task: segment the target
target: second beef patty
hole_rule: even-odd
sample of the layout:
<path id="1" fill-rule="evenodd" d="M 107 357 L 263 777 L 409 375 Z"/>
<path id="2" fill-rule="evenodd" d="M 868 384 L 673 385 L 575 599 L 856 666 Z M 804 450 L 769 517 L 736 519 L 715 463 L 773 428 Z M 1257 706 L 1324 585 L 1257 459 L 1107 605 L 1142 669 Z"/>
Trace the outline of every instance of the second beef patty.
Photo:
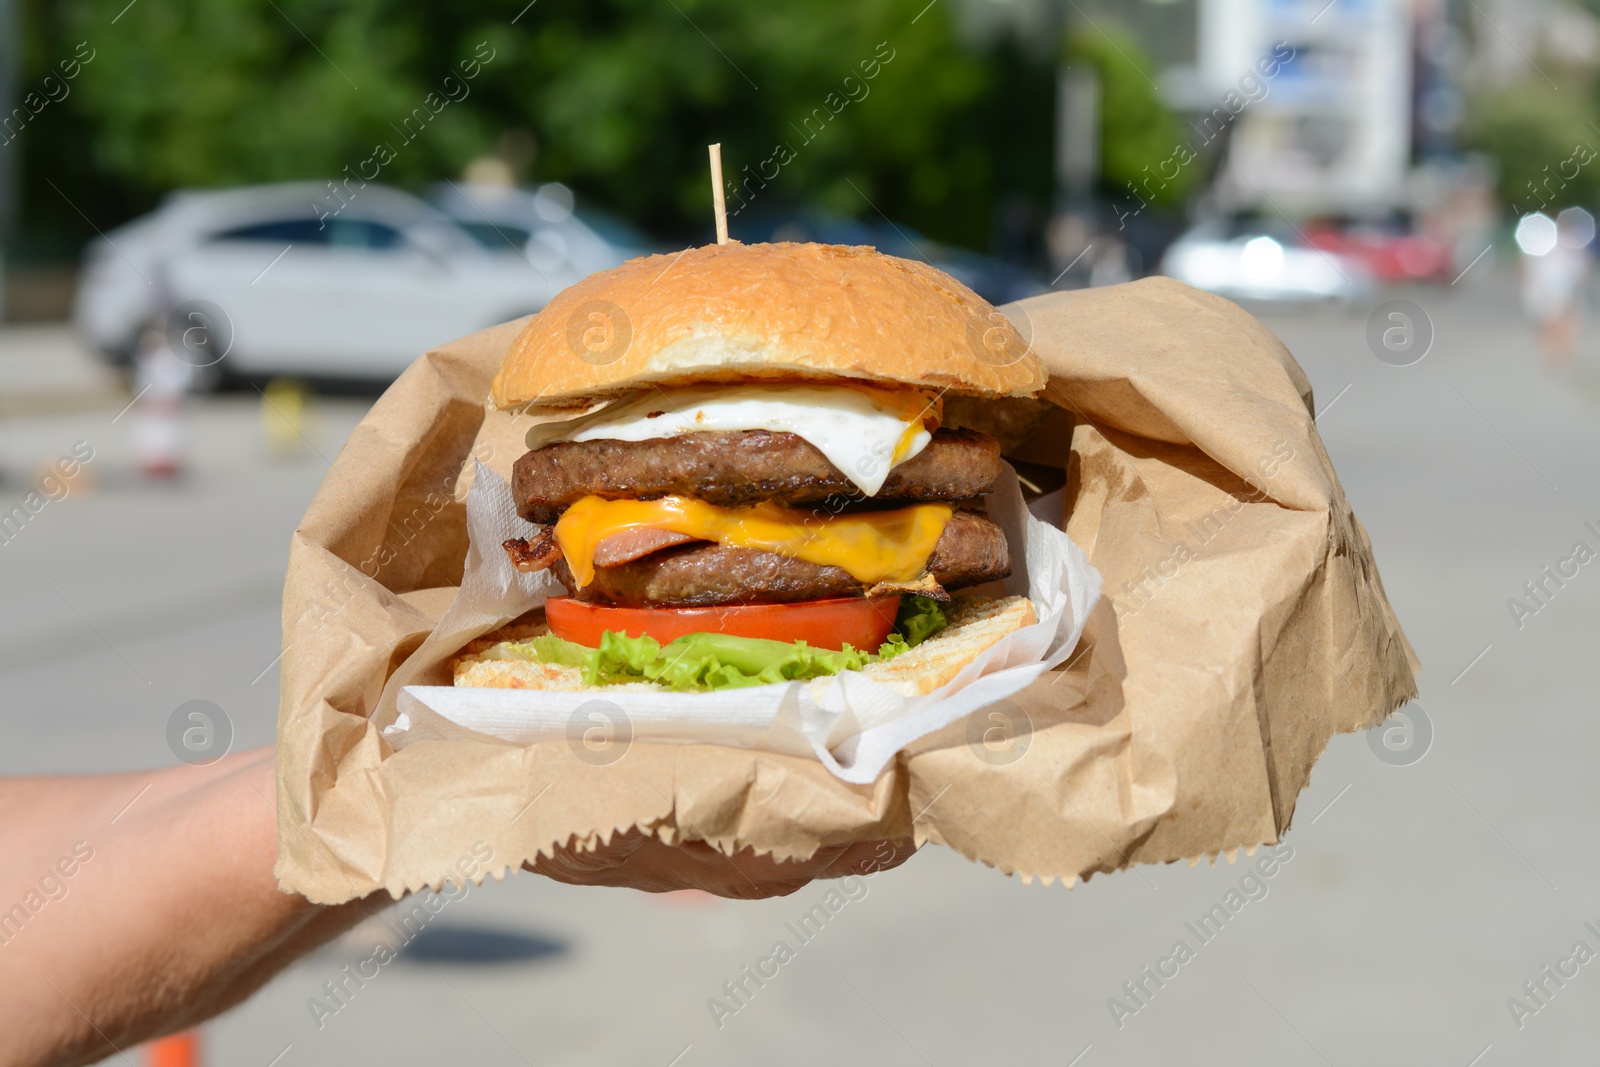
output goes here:
<path id="1" fill-rule="evenodd" d="M 780 603 L 866 595 L 872 588 L 839 568 L 765 551 L 702 541 L 663 550 L 620 565 L 596 568 L 594 580 L 577 590 L 565 560 L 556 561 L 553 572 L 579 600 L 625 606 L 704 606 L 745 603 Z M 927 573 L 944 589 L 958 588 L 1001 578 L 1011 573 L 1009 553 L 1004 533 L 991 520 L 974 512 L 959 509 L 944 530 L 927 565 Z"/>

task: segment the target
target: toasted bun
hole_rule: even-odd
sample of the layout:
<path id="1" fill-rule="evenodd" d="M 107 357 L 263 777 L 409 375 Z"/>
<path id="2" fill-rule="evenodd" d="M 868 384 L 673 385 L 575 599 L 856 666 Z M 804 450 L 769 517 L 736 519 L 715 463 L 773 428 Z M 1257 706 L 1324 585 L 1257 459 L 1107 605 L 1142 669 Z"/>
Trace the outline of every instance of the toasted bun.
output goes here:
<path id="1" fill-rule="evenodd" d="M 733 242 L 642 258 L 586 278 L 557 295 L 516 337 L 492 385 L 492 402 L 499 408 L 533 411 L 578 408 L 648 385 L 665 386 L 712 382 L 838 378 L 917 385 L 986 397 L 1038 395 L 1046 383 L 1045 367 L 1010 321 L 961 283 L 927 264 L 885 255 L 871 248 L 795 243 L 745 245 Z"/>
<path id="2" fill-rule="evenodd" d="M 867 665 L 862 673 L 873 680 L 891 687 L 908 696 L 928 693 L 948 683 L 957 673 L 982 652 L 1009 634 L 1038 621 L 1032 602 L 1022 595 L 995 599 L 979 596 L 957 596 L 945 609 L 948 626 L 930 639 L 890 660 Z"/>
<path id="3" fill-rule="evenodd" d="M 931 692 L 950 681 L 969 662 L 1003 637 L 1038 620 L 1032 604 L 1025 596 L 1011 596 L 999 600 L 978 596 L 957 597 L 945 608 L 949 625 L 927 641 L 893 659 L 867 665 L 860 673 L 909 696 Z M 515 659 L 483 658 L 502 640 L 526 640 L 549 631 L 543 623 L 505 631 L 471 644 L 454 664 L 455 686 L 618 693 L 633 690 L 659 691 L 655 685 L 645 682 L 591 688 L 582 682 L 582 669 Z M 814 680 L 812 686 L 827 684 L 827 678 Z"/>

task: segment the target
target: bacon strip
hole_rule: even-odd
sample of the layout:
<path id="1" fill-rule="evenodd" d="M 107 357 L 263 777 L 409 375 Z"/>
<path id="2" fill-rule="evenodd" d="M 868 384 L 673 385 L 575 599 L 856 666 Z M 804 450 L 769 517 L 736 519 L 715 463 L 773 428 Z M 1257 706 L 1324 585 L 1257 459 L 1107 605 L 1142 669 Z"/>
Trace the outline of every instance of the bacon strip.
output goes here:
<path id="1" fill-rule="evenodd" d="M 518 538 L 505 540 L 502 545 L 514 567 L 521 572 L 532 573 L 547 569 L 563 556 L 561 550 L 554 538 L 553 526 L 546 526 L 531 540 Z"/>
<path id="2" fill-rule="evenodd" d="M 873 597 L 907 593 L 915 594 L 946 602 L 951 599 L 950 595 L 933 575 L 926 572 L 915 580 L 902 582 L 882 582 L 872 586 L 864 593 L 868 597 Z"/>
<path id="3" fill-rule="evenodd" d="M 697 540 L 694 536 L 658 529 L 635 529 L 621 532 L 602 539 L 596 547 L 593 562 L 596 567 L 606 567 L 624 564 L 667 548 Z M 520 571 L 531 573 L 547 569 L 564 555 L 554 538 L 553 526 L 545 526 L 534 539 L 508 539 L 502 545 L 514 567 Z"/>
<path id="4" fill-rule="evenodd" d="M 595 567 L 609 567 L 629 562 L 660 550 L 700 539 L 692 536 L 667 530 L 642 528 L 623 531 L 604 538 L 596 546 L 593 559 Z"/>

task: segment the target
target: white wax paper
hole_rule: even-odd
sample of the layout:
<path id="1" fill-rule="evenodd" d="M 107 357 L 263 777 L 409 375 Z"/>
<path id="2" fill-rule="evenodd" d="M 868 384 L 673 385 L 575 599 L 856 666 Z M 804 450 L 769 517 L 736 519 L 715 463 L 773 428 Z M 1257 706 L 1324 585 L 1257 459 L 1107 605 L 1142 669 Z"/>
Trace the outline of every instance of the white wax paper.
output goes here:
<path id="1" fill-rule="evenodd" d="M 537 528 L 517 515 L 508 483 L 479 463 L 467 501 L 469 546 L 463 581 L 455 601 L 425 642 L 390 679 L 374 717 L 386 741 L 398 749 L 421 740 L 494 739 L 516 745 L 578 737 L 597 728 L 613 741 L 717 744 L 814 757 L 845 782 L 862 785 L 875 779 L 896 752 L 920 738 L 1019 691 L 1072 654 L 1101 588 L 1101 577 L 1082 550 L 1052 521 L 1042 521 L 1025 506 L 1016 477 L 1009 466 L 987 502 L 988 515 L 1003 528 L 1012 550 L 1013 572 L 1003 583 L 1005 594 L 1029 596 L 1040 620 L 1003 638 L 967 665 L 952 681 L 927 695 L 907 697 L 854 671 L 826 679 L 706 693 L 681 693 L 630 688 L 604 692 L 560 692 L 408 684 L 429 667 L 452 656 L 468 643 L 565 591 L 548 571 L 528 575 L 513 568 L 500 546 L 508 537 L 532 537 Z M 1058 521 L 1063 496 L 1058 492 L 1034 502 L 1036 512 Z"/>

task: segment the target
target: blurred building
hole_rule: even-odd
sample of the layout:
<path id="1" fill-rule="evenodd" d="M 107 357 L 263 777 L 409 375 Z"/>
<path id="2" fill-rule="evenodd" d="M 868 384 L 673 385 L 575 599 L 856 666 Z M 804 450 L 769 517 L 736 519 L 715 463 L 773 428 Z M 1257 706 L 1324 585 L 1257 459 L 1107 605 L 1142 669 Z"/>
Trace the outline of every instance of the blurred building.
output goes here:
<path id="1" fill-rule="evenodd" d="M 1266 199 L 1286 211 L 1371 208 L 1403 202 L 1412 152 L 1412 12 L 1403 0 L 1204 0 L 1198 7 L 1195 65 L 1172 70 L 1165 84 L 1169 101 L 1192 118 L 1190 128 L 1203 138 L 1224 125 L 1232 125 L 1213 194 L 1218 208 L 1255 205 Z"/>
<path id="2" fill-rule="evenodd" d="M 1113 139 L 1136 136 L 1100 112 L 1101 78 L 1126 73 L 1114 57 L 1110 72 L 1059 59 L 1056 136 L 1056 216 L 1051 225 L 1053 259 L 1064 268 L 1097 240 L 1138 244 L 1147 264 L 1183 222 L 1223 215 L 1279 216 L 1369 230 L 1391 241 L 1421 232 L 1453 249 L 1465 243 L 1474 257 L 1483 249 L 1493 168 L 1461 153 L 1467 86 L 1539 77 L 1528 56 L 1557 55 L 1588 64 L 1600 38 L 1594 16 L 1562 0 L 980 0 L 968 0 L 972 33 L 1010 32 L 1026 39 L 1060 42 L 1072 33 L 1109 41 L 1129 67 L 1152 72 L 1146 80 L 1178 119 L 1177 143 L 1138 177 L 1108 174 L 1103 160 Z M 1184 170 L 1185 211 L 1145 211 L 1147 195 L 1163 188 Z M 1554 31 L 1566 34 L 1559 46 L 1545 39 Z"/>
<path id="3" fill-rule="evenodd" d="M 1562 49 L 1581 52 L 1595 50 L 1594 19 L 1554 0 L 1483 0 L 1508 26 L 1519 27 L 1524 46 L 1488 30 L 1473 37 L 1496 45 L 1469 57 L 1457 21 L 1499 17 L 1441 0 L 1017 0 L 971 3 L 969 24 L 982 34 L 1001 24 L 1027 40 L 1059 40 L 1061 31 L 1077 26 L 1096 32 L 1118 28 L 1130 32 L 1155 65 L 1162 99 L 1185 118 L 1195 156 L 1216 166 L 1212 207 L 1223 210 L 1272 202 L 1289 211 L 1359 211 L 1407 204 L 1414 163 L 1453 155 L 1463 113 L 1460 82 L 1468 69 L 1488 68 L 1511 77 L 1508 55 L 1527 68 L 1519 49 L 1540 51 L 1542 35 L 1571 24 Z M 1069 169 L 1082 160 L 1069 151 L 1060 162 Z"/>
<path id="4" fill-rule="evenodd" d="M 1473 84 L 1498 88 L 1524 81 L 1538 81 L 1546 75 L 1533 65 L 1533 57 L 1554 64 L 1557 70 L 1566 67 L 1592 69 L 1600 58 L 1600 26 L 1592 9 L 1570 0 L 1475 0 L 1461 14 L 1474 28 L 1472 50 L 1461 57 L 1467 75 Z"/>

